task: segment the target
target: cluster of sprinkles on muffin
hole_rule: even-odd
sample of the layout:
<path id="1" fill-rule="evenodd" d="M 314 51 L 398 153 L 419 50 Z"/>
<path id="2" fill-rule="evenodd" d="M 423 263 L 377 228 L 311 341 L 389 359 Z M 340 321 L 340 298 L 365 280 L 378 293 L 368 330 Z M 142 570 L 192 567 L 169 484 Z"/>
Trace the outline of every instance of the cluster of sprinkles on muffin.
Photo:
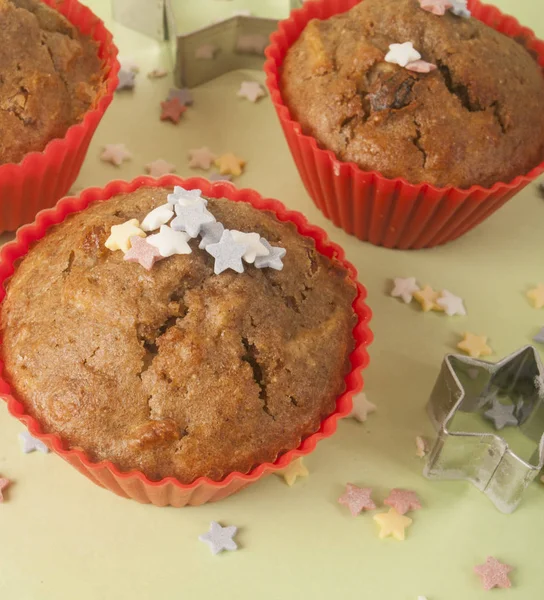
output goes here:
<path id="1" fill-rule="evenodd" d="M 258 268 L 284 269 L 282 260 L 286 253 L 284 248 L 271 246 L 267 240 L 255 232 L 244 232 L 226 229 L 207 209 L 207 200 L 202 197 L 200 189 L 187 190 L 180 186 L 175 186 L 174 192 L 168 195 L 167 203 L 152 210 L 140 223 L 136 218 L 111 227 L 110 235 L 104 245 L 112 251 L 121 250 L 125 253 L 124 260 L 138 263 L 149 271 L 157 261 L 176 254 L 191 254 L 192 250 L 188 242 L 200 236 L 199 248 L 206 251 L 215 258 L 214 273 L 218 275 L 229 268 L 241 274 L 244 270 L 243 261 Z M 147 237 L 147 232 L 160 231 Z"/>

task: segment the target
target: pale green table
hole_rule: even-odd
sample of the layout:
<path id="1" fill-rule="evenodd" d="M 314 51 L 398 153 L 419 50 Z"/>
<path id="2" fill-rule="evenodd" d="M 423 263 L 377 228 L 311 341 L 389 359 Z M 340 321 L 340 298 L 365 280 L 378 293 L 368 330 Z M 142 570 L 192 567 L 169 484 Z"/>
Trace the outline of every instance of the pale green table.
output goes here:
<path id="1" fill-rule="evenodd" d="M 149 81 L 145 75 L 152 68 L 169 65 L 164 47 L 111 22 L 107 0 L 89 0 L 90 6 L 109 23 L 122 53 L 136 59 L 142 68 L 134 93 L 118 94 L 96 134 L 76 187 L 102 185 L 114 178 L 130 179 L 142 173 L 144 164 L 160 157 L 176 164 L 179 175 L 188 176 L 187 149 L 207 145 L 217 152 L 233 151 L 248 160 L 247 172 L 237 181 L 240 186 L 252 187 L 305 213 L 312 222 L 326 229 L 357 267 L 374 312 L 371 364 L 365 374 L 367 395 L 380 409 L 363 425 L 350 420 L 341 423 L 338 432 L 305 460 L 312 474 L 289 489 L 278 477 L 270 477 L 225 501 L 196 508 L 160 509 L 120 498 L 93 485 L 55 455 L 22 454 L 16 436 L 23 428 L 0 406 L 0 473 L 14 481 L 0 510 L 0 599 L 7 600 L 293 600 L 301 598 L 360 600 L 414 600 L 421 594 L 432 600 L 480 600 L 488 597 L 471 569 L 491 554 L 515 567 L 512 590 L 493 591 L 489 597 L 516 600 L 539 600 L 543 597 L 542 546 L 544 539 L 544 484 L 533 483 L 518 511 L 508 517 L 498 512 L 484 495 L 465 482 L 429 482 L 422 477 L 422 461 L 414 456 L 414 436 L 432 433 L 424 408 L 444 354 L 453 350 L 464 329 L 489 335 L 495 359 L 528 343 L 544 321 L 544 313 L 530 307 L 523 292 L 544 278 L 544 203 L 532 185 L 475 231 L 452 244 L 429 251 L 397 252 L 366 245 L 330 225 L 313 205 L 299 179 L 268 98 L 254 106 L 235 97 L 240 82 L 247 77 L 263 80 L 261 73 L 233 73 L 195 90 L 195 103 L 178 127 L 158 121 L 158 106 L 170 85 L 169 80 Z M 405 542 L 378 539 L 376 525 L 369 514 L 354 519 L 336 501 L 347 481 L 374 487 L 380 501 L 392 487 L 410 487 L 418 492 L 426 508 L 416 513 Z M 444 287 L 465 298 L 469 316 L 451 319 L 439 314 L 424 314 L 389 297 L 390 277 L 411 275 L 440 289 Z M 213 520 L 238 526 L 240 551 L 214 557 L 198 538 Z M 544 34 L 540 0 L 497 0 L 497 4 Z M 97 160 L 102 144 L 125 142 L 135 158 L 118 169 Z M 208 0 L 191 4 L 196 24 L 210 5 L 237 8 L 257 6 L 258 2 Z"/>

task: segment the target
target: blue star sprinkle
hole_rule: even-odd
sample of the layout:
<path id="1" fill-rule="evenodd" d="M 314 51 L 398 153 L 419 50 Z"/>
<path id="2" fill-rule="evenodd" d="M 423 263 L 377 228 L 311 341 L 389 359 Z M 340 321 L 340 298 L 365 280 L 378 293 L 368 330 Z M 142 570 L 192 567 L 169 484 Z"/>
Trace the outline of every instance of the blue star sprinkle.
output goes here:
<path id="1" fill-rule="evenodd" d="M 515 409 L 515 405 L 507 405 L 500 403 L 497 399 L 493 403 L 492 408 L 486 411 L 484 415 L 487 419 L 493 422 L 495 429 L 500 430 L 507 426 L 518 426 L 518 420 L 514 414 Z"/>
<path id="2" fill-rule="evenodd" d="M 201 240 L 199 244 L 199 249 L 205 249 L 208 245 L 217 243 L 219 242 L 224 231 L 224 227 L 221 223 L 217 222 L 211 223 L 206 223 L 202 225 L 200 232 L 201 236 Z"/>
<path id="3" fill-rule="evenodd" d="M 283 266 L 282 258 L 286 255 L 286 251 L 284 248 L 271 246 L 267 240 L 261 237 L 260 241 L 269 251 L 269 256 L 257 257 L 254 263 L 256 268 L 262 269 L 263 268 L 271 268 L 277 270 L 282 270 L 284 265 Z"/>
<path id="4" fill-rule="evenodd" d="M 135 73 L 131 71 L 123 70 L 125 69 L 120 69 L 118 73 L 118 83 L 116 91 L 120 91 L 126 89 L 133 89 L 135 85 Z"/>
<path id="5" fill-rule="evenodd" d="M 215 258 L 214 273 L 217 275 L 228 269 L 231 269 L 239 273 L 243 273 L 244 269 L 242 261 L 242 257 L 247 249 L 247 245 L 236 243 L 233 238 L 230 230 L 225 230 L 222 235 L 219 243 L 210 244 L 206 247 L 206 251 Z"/>
<path id="6" fill-rule="evenodd" d="M 199 235 L 201 229 L 204 224 L 215 222 L 215 217 L 207 210 L 203 204 L 196 204 L 188 206 L 182 206 L 178 204 L 175 207 L 176 216 L 171 224 L 173 230 L 186 232 L 190 237 L 195 238 Z"/>

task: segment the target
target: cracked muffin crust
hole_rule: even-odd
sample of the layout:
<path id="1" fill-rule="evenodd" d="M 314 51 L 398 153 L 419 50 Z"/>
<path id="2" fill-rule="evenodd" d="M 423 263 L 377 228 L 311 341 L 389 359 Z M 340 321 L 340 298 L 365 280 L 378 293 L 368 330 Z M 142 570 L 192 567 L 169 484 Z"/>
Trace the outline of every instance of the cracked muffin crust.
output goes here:
<path id="1" fill-rule="evenodd" d="M 137 264 L 124 261 L 122 251 L 112 252 L 103 246 L 112 226 L 136 217 L 140 222 L 149 211 L 166 202 L 168 189 L 145 188 L 92 205 L 53 228 L 29 251 L 10 280 L 1 310 L 2 352 L 6 375 L 29 413 L 40 422 L 45 431 L 59 434 L 69 447 L 83 448 L 93 460 L 109 459 L 123 470 L 138 469 L 153 480 L 172 475 L 186 484 L 203 475 L 218 481 L 232 471 L 247 472 L 261 462 L 274 461 L 279 454 L 298 446 L 301 440 L 318 430 L 321 421 L 334 411 L 337 396 L 343 392 L 356 321 L 352 305 L 357 289 L 342 266 L 317 252 L 313 240 L 300 235 L 293 224 L 278 221 L 275 216 L 244 203 L 210 199 L 208 209 L 226 228 L 256 232 L 287 251 L 282 272 L 246 265 L 243 275 L 229 271 L 213 275 L 213 258 L 192 241 L 193 254 L 173 256 L 157 262 L 149 272 Z"/>
<path id="2" fill-rule="evenodd" d="M 364 0 L 349 11 L 324 21 L 312 20 L 287 53 L 281 72 L 281 94 L 293 118 L 301 124 L 304 132 L 316 138 L 322 147 L 332 150 L 340 160 L 356 162 L 363 170 L 374 170 L 389 178 L 402 177 L 412 183 L 428 182 L 437 186 L 451 185 L 463 188 L 476 184 L 486 187 L 526 173 L 544 159 L 544 80 L 541 68 L 523 46 L 473 18 L 463 20 L 447 11 L 445 16 L 436 16 L 420 8 L 418 0 Z M 428 74 L 417 74 L 384 61 L 389 44 L 411 41 L 425 60 L 438 66 L 437 70 Z"/>
<path id="3" fill-rule="evenodd" d="M 27 153 L 44 149 L 48 142 L 55 138 L 63 137 L 70 126 L 80 121 L 85 113 L 91 108 L 103 85 L 102 64 L 98 56 L 98 46 L 93 40 L 81 35 L 62 15 L 38 0 L 0 0 L 0 132 L 0 164 L 20 162 Z"/>

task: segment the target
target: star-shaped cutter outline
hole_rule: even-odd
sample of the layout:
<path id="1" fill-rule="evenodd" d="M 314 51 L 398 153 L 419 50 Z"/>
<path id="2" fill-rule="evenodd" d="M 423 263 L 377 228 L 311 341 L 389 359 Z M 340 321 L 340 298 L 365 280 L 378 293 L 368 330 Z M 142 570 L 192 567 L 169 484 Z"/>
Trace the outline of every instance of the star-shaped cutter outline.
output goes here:
<path id="1" fill-rule="evenodd" d="M 501 512 L 510 513 L 515 510 L 528 486 L 537 476 L 544 466 L 544 367 L 537 351 L 533 346 L 525 346 L 495 363 L 462 355 L 450 354 L 446 355 L 427 406 L 428 414 L 438 434 L 424 470 L 424 475 L 430 479 L 463 479 L 471 482 L 490 499 Z M 517 393 L 532 401 L 534 406 L 529 418 L 518 426 L 522 433 L 536 444 L 536 449 L 528 461 L 515 454 L 503 437 L 495 433 L 454 431 L 450 427 L 457 412 L 477 412 L 481 407 L 482 394 L 491 394 L 497 388 L 504 392 Z M 475 367 L 479 372 L 478 377 L 472 378 Z"/>

